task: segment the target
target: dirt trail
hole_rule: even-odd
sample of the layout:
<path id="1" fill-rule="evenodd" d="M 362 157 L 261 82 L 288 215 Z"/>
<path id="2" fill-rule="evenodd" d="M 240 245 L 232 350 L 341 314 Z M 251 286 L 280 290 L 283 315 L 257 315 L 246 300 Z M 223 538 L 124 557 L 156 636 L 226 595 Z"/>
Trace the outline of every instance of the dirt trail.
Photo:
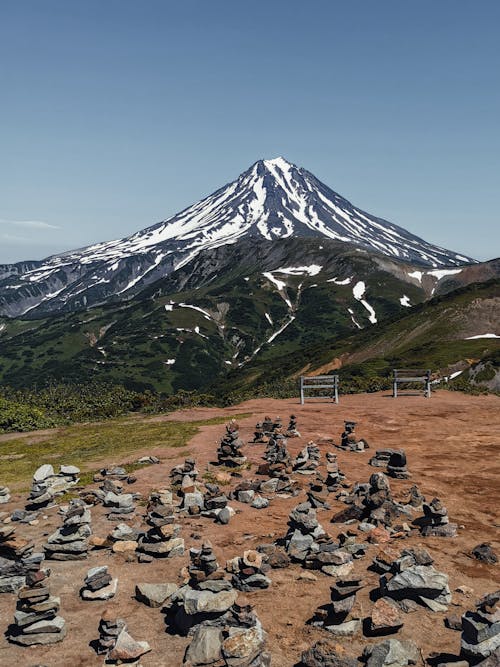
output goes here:
<path id="1" fill-rule="evenodd" d="M 394 496 L 401 496 L 415 482 L 428 499 L 438 495 L 448 508 L 450 519 L 460 525 L 457 539 L 412 537 L 394 546 L 422 544 L 434 555 L 436 568 L 449 574 L 453 600 L 448 613 L 460 613 L 473 605 L 475 598 L 499 586 L 498 566 L 481 565 L 466 554 L 479 542 L 488 541 L 500 552 L 498 507 L 500 428 L 500 399 L 494 396 L 474 397 L 440 390 L 429 400 L 415 396 L 404 396 L 395 400 L 382 393 L 341 397 L 340 405 L 312 402 L 300 407 L 295 400 L 256 399 L 227 409 L 196 408 L 153 419 L 188 420 L 252 413 L 240 422 L 242 439 L 251 440 L 254 424 L 266 414 L 283 416 L 284 422 L 293 411 L 297 416 L 302 438 L 289 440 L 289 451 L 295 455 L 308 440 L 332 437 L 338 442 L 344 418 L 358 421 L 357 432 L 368 440 L 372 449 L 361 453 L 337 452 L 340 467 L 350 481 L 367 481 L 373 470 L 367 463 L 376 448 L 404 447 L 413 479 L 406 481 L 390 480 Z M 53 593 L 61 597 L 61 615 L 67 620 L 69 633 L 61 645 L 23 649 L 11 645 L 0 635 L 0 664 L 26 666 L 42 664 L 58 667 L 101 666 L 103 662 L 88 645 L 98 636 L 97 627 L 101 611 L 109 606 L 127 621 L 132 636 L 149 641 L 153 650 L 141 660 L 142 667 L 180 667 L 188 639 L 167 634 L 161 612 L 139 604 L 133 598 L 135 582 L 177 581 L 180 569 L 188 560 L 188 556 L 147 564 L 126 561 L 123 556 L 92 552 L 87 562 L 51 563 L 52 575 L 50 581 Z M 272 586 L 266 591 L 244 595 L 239 599 L 251 601 L 268 633 L 274 667 L 292 667 L 299 659 L 302 651 L 327 633 L 305 625 L 317 607 L 329 601 L 329 589 L 335 580 L 319 573 L 317 582 L 298 581 L 301 569 L 296 564 L 287 569 L 271 571 Z M 294 499 L 274 499 L 267 510 L 258 511 L 236 502 L 230 503 L 240 511 L 228 526 L 218 526 L 208 519 L 190 518 L 182 524 L 186 547 L 200 545 L 200 539 L 211 539 L 220 563 L 260 543 L 272 541 L 286 532 L 286 520 L 291 507 L 305 499 L 304 494 Z M 461 634 L 443 627 L 444 614 L 421 609 L 405 616 L 405 625 L 396 636 L 415 640 L 426 657 L 435 651 L 458 655 Z M 112 574 L 119 577 L 119 592 L 109 603 L 79 601 L 78 591 L 88 567 L 107 563 Z M 168 484 L 168 471 L 186 455 L 178 450 L 158 447 L 153 451 L 165 461 L 137 472 L 138 482 L 131 488 L 147 496 L 151 489 Z M 187 447 L 202 471 L 215 457 L 216 442 L 223 433 L 223 425 L 203 426 Z M 378 547 L 370 546 L 367 556 L 355 562 L 355 573 L 362 573 L 366 584 L 352 613 L 368 617 L 371 606 L 368 593 L 378 585 L 378 574 L 365 571 Z M 56 509 L 49 509 L 37 526 L 18 526 L 17 534 L 34 537 L 37 546 L 61 523 Z M 0 595 L 0 627 L 4 630 L 14 617 L 15 595 Z M 333 537 L 344 528 L 329 522 L 333 512 L 345 507 L 332 498 L 332 510 L 317 512 L 320 522 Z M 94 534 L 105 536 L 113 525 L 105 519 L 101 506 L 92 509 Z M 378 640 L 357 637 L 342 640 L 351 655 L 359 655 L 365 645 Z M 245 453 L 254 464 L 262 461 L 263 445 L 247 445 Z M 475 590 L 471 599 L 453 591 L 463 583 Z M 17 496 L 3 510 L 23 506 L 25 497 Z M 322 468 L 327 447 L 322 446 Z M 255 467 L 244 475 L 254 476 Z"/>

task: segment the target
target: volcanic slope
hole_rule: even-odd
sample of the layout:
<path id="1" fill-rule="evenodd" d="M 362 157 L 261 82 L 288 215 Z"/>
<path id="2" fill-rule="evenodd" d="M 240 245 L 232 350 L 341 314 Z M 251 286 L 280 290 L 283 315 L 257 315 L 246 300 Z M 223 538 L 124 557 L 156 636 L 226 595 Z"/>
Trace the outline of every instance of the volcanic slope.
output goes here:
<path id="1" fill-rule="evenodd" d="M 170 393 L 182 389 L 206 389 L 216 381 L 228 382 L 228 388 L 246 383 L 250 372 L 264 381 L 273 376 L 286 377 L 309 363 L 319 365 L 332 350 L 338 355 L 350 348 L 350 337 L 359 330 L 361 339 L 376 337 L 381 322 L 403 317 L 411 308 L 441 291 L 446 283 L 452 288 L 464 281 L 478 279 L 482 264 L 471 275 L 468 269 L 425 269 L 331 240 L 290 238 L 280 242 L 245 240 L 233 245 L 217 248 L 198 256 L 169 276 L 148 287 L 129 302 L 107 305 L 76 313 L 63 314 L 40 320 L 3 320 L 0 324 L 0 380 L 18 387 L 47 381 L 105 379 L 142 389 L 149 388 Z M 494 274 L 497 268 L 488 265 L 483 268 L 484 275 Z M 482 333 L 481 322 L 478 318 L 473 333 Z"/>
<path id="2" fill-rule="evenodd" d="M 145 286 L 183 266 L 199 254 L 249 237 L 280 242 L 285 239 L 314 237 L 347 243 L 397 259 L 432 269 L 475 263 L 473 259 L 431 244 L 396 225 L 357 208 L 320 181 L 311 173 L 281 158 L 258 161 L 231 183 L 174 216 L 123 239 L 100 243 L 39 261 L 0 265 L 0 315 L 11 317 L 38 317 L 50 312 L 73 311 L 91 306 L 130 298 Z"/>

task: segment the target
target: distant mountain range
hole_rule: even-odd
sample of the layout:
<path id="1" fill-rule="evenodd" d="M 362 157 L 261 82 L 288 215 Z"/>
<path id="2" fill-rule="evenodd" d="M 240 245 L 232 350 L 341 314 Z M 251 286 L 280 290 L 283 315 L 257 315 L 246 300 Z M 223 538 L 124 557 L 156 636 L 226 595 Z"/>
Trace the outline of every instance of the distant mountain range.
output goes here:
<path id="1" fill-rule="evenodd" d="M 336 241 L 413 265 L 417 273 L 426 269 L 435 270 L 435 278 L 441 269 L 476 263 L 473 259 L 431 244 L 393 224 L 359 209 L 325 185 L 312 174 L 281 158 L 258 161 L 231 183 L 174 216 L 123 239 L 100 243 L 81 249 L 53 256 L 41 261 L 31 261 L 0 265 L 0 316 L 34 318 L 51 313 L 78 311 L 92 306 L 129 299 L 148 285 L 183 268 L 195 258 L 217 248 L 238 243 L 247 238 L 266 240 L 278 244 L 292 238 L 319 238 Z"/>

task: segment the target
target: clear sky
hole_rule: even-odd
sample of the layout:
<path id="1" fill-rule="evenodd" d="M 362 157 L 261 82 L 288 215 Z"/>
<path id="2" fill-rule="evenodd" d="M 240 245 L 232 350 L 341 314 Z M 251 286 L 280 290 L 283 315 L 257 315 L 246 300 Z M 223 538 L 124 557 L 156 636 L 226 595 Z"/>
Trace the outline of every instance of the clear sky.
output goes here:
<path id="1" fill-rule="evenodd" d="M 500 255 L 500 2 L 496 0 L 421 0 L 412 3 L 399 0 L 254 0 L 247 2 L 236 0 L 2 0 L 0 7 L 0 262 L 40 258 L 52 253 L 126 235 L 164 219 L 230 181 L 257 159 L 281 155 L 310 171 L 357 206 L 392 221 L 432 242 L 483 259 Z"/>

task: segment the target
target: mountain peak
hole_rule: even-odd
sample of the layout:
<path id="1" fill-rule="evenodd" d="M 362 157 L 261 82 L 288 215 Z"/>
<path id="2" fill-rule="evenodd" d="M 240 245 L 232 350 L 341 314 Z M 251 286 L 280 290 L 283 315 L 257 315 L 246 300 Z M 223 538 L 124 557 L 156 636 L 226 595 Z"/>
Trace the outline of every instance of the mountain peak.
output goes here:
<path id="1" fill-rule="evenodd" d="M 279 156 L 275 158 L 259 160 L 232 182 L 172 217 L 125 238 L 102 243 L 48 258 L 41 262 L 0 267 L 0 314 L 16 315 L 30 312 L 43 304 L 43 308 L 65 308 L 67 303 L 74 303 L 76 307 L 87 306 L 121 295 L 131 296 L 145 285 L 182 267 L 203 251 L 234 243 L 246 237 L 255 237 L 277 242 L 287 238 L 321 237 L 347 243 L 361 250 L 374 252 L 420 266 L 436 269 L 473 263 L 472 259 L 431 244 L 396 225 L 359 209 L 307 171 Z"/>

